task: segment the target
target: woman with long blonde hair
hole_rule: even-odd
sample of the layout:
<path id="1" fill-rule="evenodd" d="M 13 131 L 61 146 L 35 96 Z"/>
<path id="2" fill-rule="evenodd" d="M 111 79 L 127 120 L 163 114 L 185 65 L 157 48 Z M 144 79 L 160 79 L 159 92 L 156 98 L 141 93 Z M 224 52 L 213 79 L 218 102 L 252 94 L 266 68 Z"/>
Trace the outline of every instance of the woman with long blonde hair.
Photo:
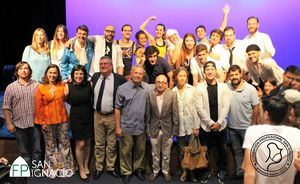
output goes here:
<path id="1" fill-rule="evenodd" d="M 41 28 L 37 28 L 34 32 L 32 38 L 32 44 L 25 47 L 22 58 L 22 61 L 24 61 L 28 62 L 32 69 L 32 79 L 36 81 L 41 81 L 41 79 L 47 67 L 50 63 L 49 50 L 48 45 L 48 41 L 47 36 L 45 30 Z"/>

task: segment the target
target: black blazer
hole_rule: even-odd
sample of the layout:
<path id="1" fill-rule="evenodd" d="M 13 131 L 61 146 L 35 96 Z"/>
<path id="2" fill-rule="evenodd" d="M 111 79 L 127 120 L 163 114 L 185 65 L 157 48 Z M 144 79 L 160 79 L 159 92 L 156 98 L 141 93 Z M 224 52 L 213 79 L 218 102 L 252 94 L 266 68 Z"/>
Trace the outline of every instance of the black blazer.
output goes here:
<path id="1" fill-rule="evenodd" d="M 126 79 L 124 76 L 114 73 L 113 72 L 114 78 L 114 84 L 113 101 L 113 108 L 115 108 L 115 102 L 116 94 L 118 87 L 128 81 Z M 101 73 L 99 72 L 97 72 L 93 74 L 92 78 L 91 82 L 92 81 L 93 97 L 92 99 L 94 99 L 94 89 L 97 82 L 101 75 Z"/>

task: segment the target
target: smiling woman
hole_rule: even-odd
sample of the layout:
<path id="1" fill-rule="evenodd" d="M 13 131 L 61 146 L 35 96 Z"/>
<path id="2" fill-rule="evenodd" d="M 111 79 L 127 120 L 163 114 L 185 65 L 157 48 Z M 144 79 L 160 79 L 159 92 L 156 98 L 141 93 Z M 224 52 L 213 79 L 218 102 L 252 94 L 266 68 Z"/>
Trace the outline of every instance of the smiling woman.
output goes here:
<path id="1" fill-rule="evenodd" d="M 76 145 L 75 151 L 77 163 L 79 167 L 80 178 L 84 181 L 88 181 L 88 174 L 90 173 L 88 165 L 90 152 L 90 143 L 92 135 L 93 115 L 92 100 L 91 102 L 92 96 L 92 90 L 90 82 L 87 81 L 87 77 L 88 75 L 86 70 L 83 65 L 76 65 L 72 70 L 71 75 L 72 81 L 73 82 L 65 86 L 65 93 L 67 101 L 71 106 L 70 115 L 70 124 L 73 137 L 75 139 Z"/>
<path id="2" fill-rule="evenodd" d="M 34 122 L 41 125 L 45 141 L 45 162 L 47 162 L 49 167 L 44 169 L 51 173 L 50 178 L 54 178 L 60 174 L 67 175 L 71 173 L 65 173 L 64 174 L 65 170 L 74 171 L 74 166 L 73 159 L 68 132 L 68 117 L 64 102 L 65 97 L 64 92 L 64 85 L 61 78 L 59 69 L 57 65 L 52 64 L 47 67 L 44 75 L 42 83 L 38 87 L 35 93 L 35 115 Z"/>

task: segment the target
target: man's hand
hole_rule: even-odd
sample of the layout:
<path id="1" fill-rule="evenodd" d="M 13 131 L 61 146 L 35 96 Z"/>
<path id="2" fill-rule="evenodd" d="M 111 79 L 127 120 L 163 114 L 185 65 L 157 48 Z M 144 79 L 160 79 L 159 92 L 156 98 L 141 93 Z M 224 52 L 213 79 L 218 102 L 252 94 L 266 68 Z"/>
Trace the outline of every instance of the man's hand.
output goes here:
<path id="1" fill-rule="evenodd" d="M 8 164 L 8 160 L 6 158 L 2 157 L 1 159 L 0 157 L 0 164 L 8 165 L 6 164 Z"/>
<path id="2" fill-rule="evenodd" d="M 116 127 L 115 133 L 117 137 L 122 137 L 122 130 L 123 129 L 119 128 Z"/>
<path id="3" fill-rule="evenodd" d="M 157 20 L 157 17 L 156 16 L 153 16 L 149 17 L 149 20 Z"/>
<path id="4" fill-rule="evenodd" d="M 210 129 L 213 131 L 218 131 L 221 127 L 222 126 L 218 123 L 216 122 L 214 123 L 210 126 Z"/>
<path id="5" fill-rule="evenodd" d="M 7 123 L 7 128 L 10 133 L 14 133 L 16 131 L 15 127 L 13 123 Z"/>
<path id="6" fill-rule="evenodd" d="M 294 160 L 294 165 L 298 172 L 300 171 L 300 151 L 297 151 L 296 155 L 297 154 Z"/>

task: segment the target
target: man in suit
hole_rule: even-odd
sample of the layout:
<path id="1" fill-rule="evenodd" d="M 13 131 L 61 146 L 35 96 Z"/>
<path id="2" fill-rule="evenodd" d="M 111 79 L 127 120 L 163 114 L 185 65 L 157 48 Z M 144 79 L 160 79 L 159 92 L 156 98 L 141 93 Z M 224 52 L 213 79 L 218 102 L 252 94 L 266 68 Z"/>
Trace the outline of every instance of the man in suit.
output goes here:
<path id="1" fill-rule="evenodd" d="M 95 161 L 95 169 L 94 178 L 96 181 L 100 177 L 103 172 L 104 166 L 104 160 L 106 157 L 106 168 L 107 172 L 115 177 L 118 177 L 118 175 L 115 171 L 115 167 L 114 167 L 117 155 L 116 152 L 115 118 L 114 113 L 116 92 L 119 86 L 126 82 L 126 78 L 118 74 L 113 73 L 113 68 L 112 59 L 108 56 L 102 56 L 99 63 L 100 72 L 94 73 L 92 78 L 94 97 L 93 96 L 94 116 L 94 125 L 95 145 L 94 149 Z"/>
<path id="2" fill-rule="evenodd" d="M 160 168 L 160 152 L 162 152 L 162 171 L 166 182 L 171 182 L 171 175 L 169 174 L 169 170 L 170 154 L 173 141 L 172 138 L 173 135 L 178 135 L 179 129 L 179 124 L 178 105 L 176 93 L 166 88 L 168 87 L 167 77 L 162 74 L 157 76 L 155 82 L 156 90 L 150 92 L 147 98 L 146 105 L 147 134 L 149 135 L 152 147 L 153 166 L 153 172 L 150 176 L 149 181 L 152 182 L 157 178 Z"/>

